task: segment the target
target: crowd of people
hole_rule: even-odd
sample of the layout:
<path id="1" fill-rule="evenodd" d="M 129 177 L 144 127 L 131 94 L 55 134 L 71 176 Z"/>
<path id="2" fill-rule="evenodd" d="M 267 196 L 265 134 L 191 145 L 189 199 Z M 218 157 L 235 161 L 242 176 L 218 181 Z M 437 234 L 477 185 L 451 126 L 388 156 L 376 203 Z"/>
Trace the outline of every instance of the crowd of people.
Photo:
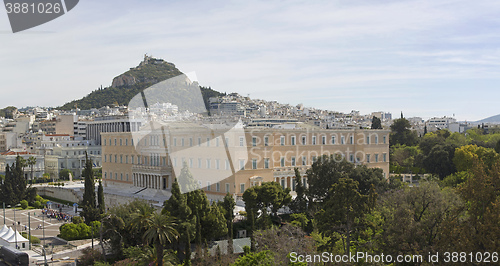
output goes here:
<path id="1" fill-rule="evenodd" d="M 47 215 L 47 218 L 53 218 L 59 220 L 57 221 L 62 221 L 66 222 L 68 221 L 72 221 L 73 217 L 73 216 L 66 213 L 61 212 L 56 210 L 45 208 L 43 209 L 42 210 L 42 215 Z"/>

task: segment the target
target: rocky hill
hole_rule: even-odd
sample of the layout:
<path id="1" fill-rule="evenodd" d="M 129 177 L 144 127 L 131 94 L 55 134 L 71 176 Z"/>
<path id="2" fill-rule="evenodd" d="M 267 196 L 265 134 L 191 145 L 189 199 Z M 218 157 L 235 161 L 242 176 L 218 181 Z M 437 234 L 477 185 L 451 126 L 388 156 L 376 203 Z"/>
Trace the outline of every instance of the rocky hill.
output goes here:
<path id="1" fill-rule="evenodd" d="M 148 56 L 145 56 L 144 60 L 136 67 L 132 68 L 126 72 L 114 78 L 110 87 L 102 88 L 95 90 L 83 98 L 69 102 L 58 108 L 62 110 L 70 110 L 75 108 L 84 109 L 98 108 L 115 104 L 122 105 L 127 105 L 133 97 L 145 89 L 157 83 L 183 74 L 181 71 L 176 68 L 174 64 L 166 61 Z M 208 110 L 208 99 L 211 97 L 216 97 L 224 94 L 210 88 L 200 87 L 205 104 Z"/>

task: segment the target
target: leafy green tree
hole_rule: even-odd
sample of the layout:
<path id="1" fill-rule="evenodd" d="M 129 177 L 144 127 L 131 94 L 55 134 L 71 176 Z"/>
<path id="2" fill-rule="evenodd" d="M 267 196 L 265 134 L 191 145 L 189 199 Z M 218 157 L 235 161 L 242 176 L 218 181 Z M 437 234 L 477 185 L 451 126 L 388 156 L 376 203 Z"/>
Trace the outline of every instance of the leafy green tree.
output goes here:
<path id="1" fill-rule="evenodd" d="M 496 162 L 489 170 L 482 161 L 475 159 L 471 172 L 474 175 L 459 186 L 458 191 L 459 195 L 466 201 L 465 209 L 466 217 L 458 215 L 448 220 L 446 227 L 449 231 L 445 234 L 447 247 L 459 249 L 465 252 L 484 252 L 490 250 L 500 251 L 500 227 L 497 225 L 500 224 L 500 185 L 500 162 Z"/>
<path id="2" fill-rule="evenodd" d="M 246 254 L 239 258 L 234 262 L 233 266 L 246 266 L 250 265 L 255 266 L 268 266 L 275 265 L 274 253 L 268 250 L 266 250 L 256 253 L 251 252 Z"/>
<path id="3" fill-rule="evenodd" d="M 85 218 L 85 223 L 89 224 L 93 221 L 99 220 L 99 210 L 96 205 L 95 187 L 92 168 L 92 163 L 91 159 L 89 159 L 86 153 L 86 158 L 85 167 L 83 173 L 84 178 L 85 178 L 83 199 L 82 204 L 83 211 L 81 212 L 81 216 Z"/>
<path id="4" fill-rule="evenodd" d="M 495 150 L 499 155 L 500 153 L 500 139 L 499 139 L 496 144 L 495 146 Z"/>
<path id="5" fill-rule="evenodd" d="M 99 212 L 100 214 L 104 214 L 106 212 L 104 196 L 103 188 L 101 180 L 99 180 L 98 190 L 97 195 L 98 206 Z"/>
<path id="6" fill-rule="evenodd" d="M 332 238 L 337 240 L 335 236 L 339 235 L 342 241 L 344 254 L 349 254 L 350 250 L 351 242 L 358 230 L 357 225 L 364 214 L 369 211 L 369 197 L 361 194 L 358 190 L 358 182 L 349 178 L 340 178 L 336 184 L 332 185 L 324 206 L 315 216 L 318 228 L 321 232 L 332 237 Z"/>
<path id="7" fill-rule="evenodd" d="M 423 163 L 424 168 L 430 173 L 438 175 L 442 179 L 447 176 L 455 172 L 456 172 L 455 164 L 453 163 L 453 159 L 456 147 L 453 145 L 443 144 L 439 144 L 434 146 L 428 155 L 424 158 Z"/>
<path id="8" fill-rule="evenodd" d="M 175 228 L 174 218 L 158 212 L 154 212 L 145 220 L 146 227 L 147 229 L 143 236 L 146 243 L 153 243 L 155 247 L 157 257 L 156 261 L 156 265 L 161 266 L 163 265 L 163 253 L 164 247 L 167 243 L 171 243 L 179 235 Z"/>
<path id="9" fill-rule="evenodd" d="M 383 230 L 378 240 L 382 252 L 393 254 L 427 254 L 427 252 L 434 252 L 439 251 L 438 244 L 440 236 L 445 227 L 444 222 L 448 217 L 452 217 L 456 208 L 460 207 L 463 204 L 454 190 L 447 188 L 442 191 L 436 182 L 420 182 L 419 187 L 406 187 L 400 190 L 393 190 L 383 195 L 379 201 L 377 208 L 384 222 L 381 226 Z"/>
<path id="10" fill-rule="evenodd" d="M 457 148 L 456 148 L 453 159 L 453 161 L 456 167 L 457 171 L 466 171 L 472 169 L 475 160 L 481 160 L 489 169 L 496 162 L 500 160 L 500 155 L 494 151 L 494 149 L 479 147 L 475 145 L 467 145 Z"/>
<path id="11" fill-rule="evenodd" d="M 371 129 L 383 129 L 381 122 L 381 119 L 377 117 L 373 116 L 372 120 Z"/>
<path id="12" fill-rule="evenodd" d="M 398 144 L 410 146 L 415 146 L 418 142 L 418 137 L 416 131 L 411 131 L 411 126 L 408 120 L 404 118 L 393 120 L 393 124 L 389 127 L 391 128 L 390 141 L 390 146 Z"/>
<path id="13" fill-rule="evenodd" d="M 224 199 L 221 204 L 223 207 L 228 230 L 228 254 L 233 254 L 233 230 L 234 212 L 235 204 L 236 206 L 234 199 L 229 192 L 225 195 Z"/>
<path id="14" fill-rule="evenodd" d="M 337 183 L 340 178 L 349 178 L 358 182 L 358 188 L 360 193 L 367 195 L 372 187 L 372 184 L 374 186 L 376 191 L 380 193 L 389 189 L 387 181 L 383 176 L 381 169 L 375 168 L 369 168 L 365 165 L 360 165 L 356 166 L 352 163 L 347 161 L 340 156 L 333 157 L 333 154 L 329 157 L 325 155 L 313 164 L 307 172 L 308 176 L 308 184 L 309 186 L 307 191 L 309 200 L 309 207 L 316 205 L 316 208 L 321 208 L 323 200 L 328 196 L 330 191 L 328 188 Z"/>

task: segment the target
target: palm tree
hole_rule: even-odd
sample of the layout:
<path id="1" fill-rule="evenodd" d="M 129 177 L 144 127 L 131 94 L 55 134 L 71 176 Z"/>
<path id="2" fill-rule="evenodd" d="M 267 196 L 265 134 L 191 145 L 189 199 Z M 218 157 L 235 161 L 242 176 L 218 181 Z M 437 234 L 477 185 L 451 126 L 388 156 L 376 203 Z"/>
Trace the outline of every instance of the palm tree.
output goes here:
<path id="1" fill-rule="evenodd" d="M 152 213 L 151 209 L 150 209 L 145 205 L 140 205 L 133 214 L 132 214 L 130 219 L 131 219 L 129 224 L 130 226 L 131 231 L 136 232 L 140 232 L 140 235 L 144 233 L 147 227 L 146 221 L 148 218 Z"/>
<path id="2" fill-rule="evenodd" d="M 31 180 L 30 184 L 33 184 L 33 168 L 36 163 L 36 158 L 32 156 L 30 156 L 26 161 L 26 163 L 29 167 L 30 165 L 31 175 Z"/>
<path id="3" fill-rule="evenodd" d="M 143 236 L 144 241 L 149 244 L 154 243 L 156 251 L 157 258 L 156 262 L 158 266 L 163 266 L 163 255 L 164 245 L 168 243 L 172 242 L 173 239 L 177 238 L 179 234 L 174 227 L 175 227 L 175 220 L 172 216 L 168 216 L 159 212 L 153 212 L 145 221 L 147 229 Z"/>

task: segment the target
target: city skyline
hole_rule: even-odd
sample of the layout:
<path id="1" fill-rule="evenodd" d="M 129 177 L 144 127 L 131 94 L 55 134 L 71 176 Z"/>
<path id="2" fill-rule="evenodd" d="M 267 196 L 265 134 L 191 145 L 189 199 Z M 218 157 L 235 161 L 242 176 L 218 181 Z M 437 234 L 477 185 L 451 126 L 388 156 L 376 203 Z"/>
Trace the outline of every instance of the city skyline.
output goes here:
<path id="1" fill-rule="evenodd" d="M 455 115 L 458 120 L 474 121 L 498 114 L 495 104 L 500 92 L 494 85 L 498 79 L 498 35 L 495 30 L 500 22 L 496 19 L 500 5 L 494 1 L 483 1 L 473 6 L 467 1 L 396 1 L 319 2 L 311 3 L 298 1 L 291 3 L 261 2 L 244 3 L 219 1 L 208 3 L 201 2 L 111 1 L 107 2 L 85 1 L 60 18 L 26 32 L 11 34 L 6 12 L 0 12 L 0 40 L 4 48 L 0 51 L 0 69 L 3 96 L 0 100 L 0 107 L 48 106 L 56 107 L 75 99 L 79 99 L 101 86 L 110 86 L 113 78 L 139 63 L 145 53 L 173 63 L 184 73 L 195 71 L 202 86 L 210 86 L 217 91 L 238 93 L 265 100 L 343 112 L 358 110 L 364 113 L 379 111 L 392 112 L 396 118 L 402 110 L 406 117 L 418 116 L 424 118 Z"/>

